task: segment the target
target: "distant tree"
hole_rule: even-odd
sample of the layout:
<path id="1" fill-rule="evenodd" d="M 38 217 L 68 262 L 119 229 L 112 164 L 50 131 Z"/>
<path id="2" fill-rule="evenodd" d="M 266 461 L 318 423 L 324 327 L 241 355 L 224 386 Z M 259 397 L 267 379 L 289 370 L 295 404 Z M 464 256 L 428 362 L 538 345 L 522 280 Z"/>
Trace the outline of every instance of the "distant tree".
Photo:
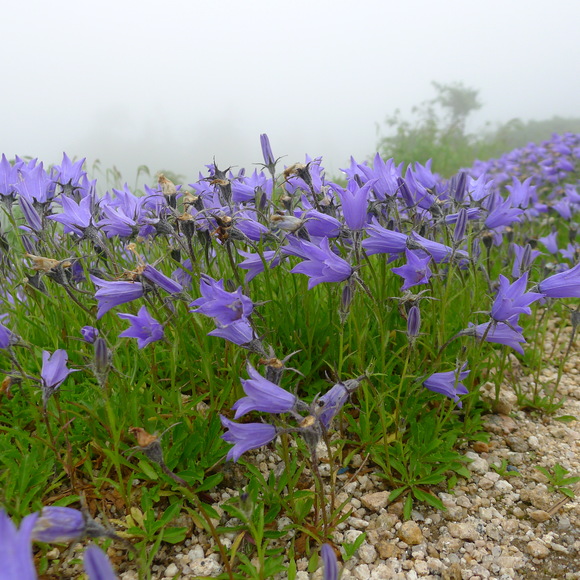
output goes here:
<path id="1" fill-rule="evenodd" d="M 415 118 L 413 122 L 403 119 L 399 110 L 386 119 L 386 124 L 394 130 L 394 134 L 380 138 L 378 149 L 384 157 L 392 157 L 398 162 L 411 163 L 416 162 L 425 163 L 428 159 L 433 159 L 433 169 L 445 176 L 450 176 L 462 167 L 469 165 L 473 162 L 473 149 L 475 138 L 465 133 L 466 121 L 470 114 L 481 107 L 477 90 L 466 87 L 461 83 L 443 84 L 432 82 L 436 92 L 435 98 L 425 101 L 411 110 Z"/>

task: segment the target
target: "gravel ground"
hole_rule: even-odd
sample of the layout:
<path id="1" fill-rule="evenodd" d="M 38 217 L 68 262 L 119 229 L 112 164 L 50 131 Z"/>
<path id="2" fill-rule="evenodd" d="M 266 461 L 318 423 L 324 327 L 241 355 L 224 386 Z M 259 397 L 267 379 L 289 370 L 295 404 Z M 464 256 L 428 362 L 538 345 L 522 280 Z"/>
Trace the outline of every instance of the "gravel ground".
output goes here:
<path id="1" fill-rule="evenodd" d="M 496 414 L 487 415 L 483 422 L 490 435 L 489 444 L 477 443 L 463 451 L 472 461 L 468 466 L 472 477 L 468 480 L 461 479 L 451 495 L 442 491 L 438 494 L 447 509 L 441 513 L 420 505 L 406 523 L 401 517 L 402 503 L 388 504 L 389 491 L 384 489 L 384 480 L 370 473 L 357 476 L 350 482 L 344 474 L 338 501 L 348 500 L 347 509 L 353 509 L 350 517 L 337 528 L 335 543 L 352 542 L 365 531 L 367 535 L 357 554 L 342 566 L 342 579 L 445 580 L 533 578 L 537 580 L 550 579 L 580 579 L 580 503 L 550 489 L 547 479 L 534 467 L 539 465 L 551 469 L 557 463 L 570 471 L 570 475 L 580 475 L 580 420 L 564 423 L 553 418 L 566 415 L 580 418 L 580 387 L 579 354 L 574 346 L 560 384 L 559 394 L 567 397 L 563 407 L 551 417 L 518 410 L 512 387 L 504 388 Z M 153 579 L 214 577 L 223 571 L 218 556 L 213 554 L 211 538 L 195 532 L 183 545 L 163 545 L 153 565 Z M 137 580 L 137 571 L 128 568 L 125 553 L 114 548 L 108 550 L 123 580 Z M 532 388 L 532 379 L 513 356 L 509 378 L 525 391 Z M 555 380 L 557 372 L 550 348 L 540 377 L 545 381 Z M 308 562 L 305 558 L 298 561 L 297 580 L 322 579 L 321 569 L 311 575 L 306 571 Z M 276 456 L 260 453 L 255 458 L 264 471 L 276 467 Z M 215 507 L 237 493 L 235 489 L 223 488 L 215 492 Z M 60 569 L 57 576 L 49 574 L 45 578 L 80 577 L 80 567 Z M 565 351 L 570 335 L 569 326 L 558 337 L 558 351 Z M 501 476 L 490 466 L 499 464 L 506 461 L 512 475 Z M 353 467 L 362 464 L 361 456 L 353 458 Z M 56 548 L 49 556 L 58 557 L 60 549 Z M 234 539 L 231 535 L 223 541 L 227 545 Z M 556 340 L 551 332 L 547 338 L 548 342 Z M 491 396 L 493 389 L 490 382 L 487 386 Z M 552 331 L 561 322 L 554 321 Z M 580 484 L 576 492 L 580 498 Z"/>

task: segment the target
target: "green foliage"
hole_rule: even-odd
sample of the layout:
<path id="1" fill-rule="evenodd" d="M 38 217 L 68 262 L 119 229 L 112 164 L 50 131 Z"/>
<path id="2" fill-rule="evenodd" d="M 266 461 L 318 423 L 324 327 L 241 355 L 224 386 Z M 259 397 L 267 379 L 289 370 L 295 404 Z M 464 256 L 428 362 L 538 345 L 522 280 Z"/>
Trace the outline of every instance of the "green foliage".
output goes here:
<path id="1" fill-rule="evenodd" d="M 549 491 L 556 491 L 571 499 L 575 497 L 574 490 L 570 489 L 569 486 L 580 482 L 580 477 L 576 476 L 569 476 L 570 471 L 561 466 L 560 464 L 556 463 L 551 470 L 541 466 L 534 467 L 543 474 L 547 479 L 549 483 Z"/>

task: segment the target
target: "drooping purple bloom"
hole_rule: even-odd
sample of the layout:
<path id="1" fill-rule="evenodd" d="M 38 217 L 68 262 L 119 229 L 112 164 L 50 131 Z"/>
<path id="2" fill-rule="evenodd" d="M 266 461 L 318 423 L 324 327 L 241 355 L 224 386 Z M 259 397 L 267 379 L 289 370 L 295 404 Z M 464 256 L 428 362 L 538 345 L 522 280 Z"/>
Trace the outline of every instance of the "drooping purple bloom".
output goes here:
<path id="1" fill-rule="evenodd" d="M 110 562 L 106 554 L 100 548 L 93 544 L 91 544 L 84 550 L 83 563 L 85 570 L 89 576 L 89 580 L 117 580 L 117 577 L 114 572 Z"/>
<path id="2" fill-rule="evenodd" d="M 55 543 L 75 541 L 80 539 L 85 535 L 87 528 L 87 520 L 81 511 L 72 508 L 56 506 L 46 506 L 42 510 L 34 526 L 32 533 L 32 540 L 48 543 Z"/>
<path id="3" fill-rule="evenodd" d="M 511 206 L 511 202 L 509 199 L 502 203 L 498 203 L 489 213 L 484 223 L 485 227 L 491 229 L 497 228 L 497 227 L 510 225 L 515 222 L 520 222 L 521 220 L 519 216 L 523 213 L 523 210 L 519 208 L 515 208 Z"/>
<path id="4" fill-rule="evenodd" d="M 558 243 L 558 233 L 559 232 L 555 231 L 546 236 L 538 238 L 538 241 L 542 243 L 551 254 L 555 255 L 559 252 Z"/>
<path id="5" fill-rule="evenodd" d="M 497 323 L 493 320 L 477 325 L 470 324 L 469 328 L 460 332 L 459 335 L 466 336 L 473 336 L 481 340 L 483 338 L 486 342 L 503 344 L 512 348 L 523 355 L 524 353 L 521 343 L 527 343 L 521 332 L 523 328 L 517 324 L 517 316 L 507 321 Z"/>
<path id="6" fill-rule="evenodd" d="M 416 249 L 424 252 L 431 257 L 435 263 L 442 263 L 448 261 L 452 255 L 459 258 L 467 258 L 468 254 L 462 250 L 457 250 L 454 252 L 453 248 L 432 240 L 427 239 L 413 231 L 409 235 L 408 246 L 412 249 Z"/>
<path id="7" fill-rule="evenodd" d="M 19 199 L 20 206 L 23 214 L 28 224 L 33 231 L 38 232 L 42 231 L 43 227 L 41 218 L 31 202 L 25 197 L 21 196 Z"/>
<path id="8" fill-rule="evenodd" d="M 406 290 L 416 285 L 428 283 L 432 274 L 429 265 L 431 258 L 430 256 L 424 257 L 420 257 L 417 252 L 408 249 L 405 251 L 407 262 L 408 263 L 403 266 L 392 268 L 392 272 L 400 276 L 405 280 L 401 290 Z"/>
<path id="9" fill-rule="evenodd" d="M 8 315 L 3 313 L 0 317 L 0 349 L 6 349 L 18 342 L 19 337 L 15 334 L 8 328 L 2 324 L 2 321 L 6 319 Z"/>
<path id="10" fill-rule="evenodd" d="M 288 236 L 289 245 L 282 248 L 283 253 L 289 255 L 296 255 L 305 259 L 291 270 L 292 273 L 301 273 L 307 275 L 310 279 L 308 283 L 308 288 L 311 289 L 317 285 L 324 282 L 341 282 L 349 278 L 352 274 L 353 270 L 349 263 L 337 255 L 330 249 L 328 238 L 323 238 L 319 247 L 313 243 L 302 240 L 292 236 Z"/>
<path id="11" fill-rule="evenodd" d="M 384 228 L 377 223 L 367 226 L 366 231 L 369 237 L 363 240 L 362 245 L 368 255 L 380 253 L 393 254 L 399 254 L 406 250 L 407 245 L 408 235 Z"/>
<path id="12" fill-rule="evenodd" d="M 336 555 L 331 545 L 324 543 L 321 548 L 321 553 L 324 567 L 323 574 L 323 580 L 338 580 L 338 565 Z"/>
<path id="13" fill-rule="evenodd" d="M 142 297 L 144 293 L 143 285 L 139 282 L 121 281 L 109 281 L 103 280 L 91 274 L 90 278 L 95 285 L 99 286 L 99 290 L 95 293 L 95 297 L 98 301 L 98 306 L 97 319 L 99 319 L 107 312 L 115 307 L 132 301 Z"/>
<path id="14" fill-rule="evenodd" d="M 543 294 L 532 292 L 525 292 L 528 279 L 528 274 L 527 272 L 512 284 L 509 281 L 505 276 L 500 275 L 498 291 L 490 313 L 492 319 L 498 322 L 503 322 L 520 314 L 531 314 L 530 304 L 542 298 Z"/>
<path id="15" fill-rule="evenodd" d="M 0 509 L 0 578 L 7 580 L 17 579 L 20 580 L 37 580 L 37 574 L 34 566 L 31 536 L 33 528 L 38 517 L 38 514 L 30 514 L 23 519 L 18 530 L 4 510 Z"/>
<path id="16" fill-rule="evenodd" d="M 333 418 L 337 415 L 348 400 L 361 383 L 363 377 L 359 377 L 355 379 L 350 379 L 343 382 L 339 382 L 334 385 L 323 395 L 317 399 L 318 409 L 316 413 L 320 422 L 328 429 Z"/>
<path id="17" fill-rule="evenodd" d="M 552 298 L 567 298 L 580 297 L 580 262 L 570 269 L 551 276 L 540 282 L 533 290 L 537 290 L 546 296 Z"/>
<path id="18" fill-rule="evenodd" d="M 45 407 L 49 399 L 58 389 L 64 380 L 73 372 L 77 372 L 81 369 L 71 369 L 67 368 L 68 356 L 67 352 L 62 349 L 58 349 L 52 354 L 44 349 L 42 355 L 43 363 L 41 371 L 41 385 L 43 396 L 43 403 Z"/>
<path id="19" fill-rule="evenodd" d="M 136 338 L 138 343 L 138 348 L 141 349 L 153 342 L 160 340 L 164 337 L 164 326 L 151 316 L 146 306 L 142 306 L 137 315 L 133 315 L 124 313 L 118 313 L 119 318 L 125 319 L 130 321 L 131 325 L 128 329 L 119 334 L 119 337 L 123 337 Z"/>
<path id="20" fill-rule="evenodd" d="M 511 247 L 513 250 L 515 255 L 512 270 L 512 277 L 519 277 L 523 272 L 527 272 L 536 258 L 542 254 L 540 251 L 531 249 L 530 243 L 520 247 L 518 244 L 512 243 Z"/>
<path id="21" fill-rule="evenodd" d="M 464 364 L 461 370 L 457 369 L 454 371 L 435 373 L 423 382 L 424 387 L 432 391 L 446 396 L 454 400 L 459 408 L 463 407 L 458 395 L 468 394 L 468 390 L 462 382 L 471 372 L 463 370 L 466 365 Z"/>
<path id="22" fill-rule="evenodd" d="M 256 341 L 253 329 L 249 322 L 246 320 L 238 320 L 226 326 L 219 326 L 207 334 L 210 336 L 214 336 L 222 338 L 242 347 L 246 347 Z"/>
<path id="23" fill-rule="evenodd" d="M 221 436 L 222 439 L 235 445 L 229 451 L 226 458 L 228 460 L 238 461 L 242 454 L 249 450 L 258 448 L 268 444 L 276 438 L 277 434 L 276 427 L 268 424 L 258 423 L 250 423 L 242 424 L 236 423 L 220 415 L 220 419 L 223 427 L 229 430 Z"/>
<path id="24" fill-rule="evenodd" d="M 264 261 L 269 267 L 271 269 L 277 266 L 280 262 L 280 258 L 276 251 L 272 250 L 267 250 L 263 252 L 263 260 L 260 254 L 248 252 L 238 249 L 238 253 L 245 257 L 246 259 L 238 264 L 238 267 L 243 269 L 248 270 L 245 280 L 246 284 L 249 282 L 259 274 L 265 270 Z"/>
<path id="25" fill-rule="evenodd" d="M 238 321 L 246 319 L 251 315 L 254 305 L 251 299 L 242 293 L 242 288 L 240 287 L 234 292 L 227 292 L 224 288 L 224 280 L 216 281 L 209 276 L 202 274 L 200 282 L 200 290 L 203 296 L 195 300 L 189 306 L 194 307 L 191 311 L 213 318 L 221 326 L 226 326 Z"/>
<path id="26" fill-rule="evenodd" d="M 241 381 L 246 396 L 236 401 L 232 407 L 236 412 L 234 418 L 238 419 L 244 415 L 251 411 L 257 411 L 276 414 L 289 412 L 293 409 L 297 401 L 296 396 L 273 383 L 263 377 L 248 363 L 247 369 L 251 379 Z"/>
<path id="27" fill-rule="evenodd" d="M 145 279 L 169 293 L 172 294 L 178 294 L 183 291 L 183 287 L 176 281 L 168 277 L 152 266 L 148 264 L 143 269 L 142 275 Z"/>
<path id="28" fill-rule="evenodd" d="M 97 328 L 90 326 L 83 326 L 80 331 L 83 337 L 84 341 L 91 344 L 95 342 L 96 339 L 99 334 L 99 330 Z"/>

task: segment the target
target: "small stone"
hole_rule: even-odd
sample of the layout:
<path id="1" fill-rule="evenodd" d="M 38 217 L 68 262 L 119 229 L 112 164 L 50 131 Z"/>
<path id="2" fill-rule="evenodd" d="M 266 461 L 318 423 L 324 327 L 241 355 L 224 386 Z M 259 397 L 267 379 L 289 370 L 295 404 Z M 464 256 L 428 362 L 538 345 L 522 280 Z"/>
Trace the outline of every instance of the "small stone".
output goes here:
<path id="1" fill-rule="evenodd" d="M 381 540 L 376 545 L 376 549 L 378 550 L 379 556 L 383 561 L 389 558 L 398 556 L 401 551 L 394 543 Z"/>
<path id="2" fill-rule="evenodd" d="M 462 572 L 461 567 L 458 562 L 454 562 L 446 569 L 442 571 L 442 580 L 462 580 Z"/>
<path id="3" fill-rule="evenodd" d="M 509 481 L 504 480 L 500 480 L 495 483 L 495 484 L 494 488 L 499 492 L 503 494 L 507 493 L 513 490 L 513 485 L 508 482 Z"/>
<path id="4" fill-rule="evenodd" d="M 467 468 L 472 472 L 482 474 L 486 474 L 489 470 L 489 465 L 487 461 L 483 458 L 473 452 L 468 452 L 464 455 L 468 458 L 472 460 L 471 463 L 467 464 Z"/>
<path id="5" fill-rule="evenodd" d="M 527 552 L 533 557 L 542 559 L 548 556 L 550 552 L 549 548 L 542 543 L 536 540 L 533 540 L 527 544 Z"/>
<path id="6" fill-rule="evenodd" d="M 377 551 L 374 546 L 364 542 L 360 547 L 358 551 L 358 555 L 361 560 L 367 564 L 371 564 L 376 561 L 377 555 Z"/>
<path id="7" fill-rule="evenodd" d="M 494 485 L 494 482 L 486 477 L 482 477 L 479 481 L 478 484 L 479 488 L 485 490 L 491 489 Z"/>
<path id="8" fill-rule="evenodd" d="M 367 494 L 361 497 L 360 500 L 362 504 L 365 508 L 377 511 L 384 508 L 388 505 L 388 498 L 391 493 L 387 491 L 378 492 Z"/>
<path id="9" fill-rule="evenodd" d="M 398 537 L 404 542 L 409 545 L 416 545 L 421 544 L 424 540 L 424 538 L 420 528 L 414 521 L 405 521 L 401 526 L 398 532 Z"/>
<path id="10" fill-rule="evenodd" d="M 534 511 L 530 511 L 530 517 L 536 521 L 541 523 L 546 521 L 550 519 L 550 514 L 543 510 L 532 510 Z"/>
<path id="11" fill-rule="evenodd" d="M 166 569 L 164 573 L 164 576 L 168 578 L 172 578 L 178 574 L 179 570 L 176 564 L 175 563 L 171 563 Z"/>
<path id="12" fill-rule="evenodd" d="M 219 563 L 214 560 L 207 558 L 203 558 L 192 561 L 190 565 L 190 569 L 193 576 L 214 576 L 222 572 L 222 567 Z"/>
<path id="13" fill-rule="evenodd" d="M 528 438 L 528 444 L 534 449 L 538 449 L 540 445 L 540 443 L 537 437 L 533 435 Z"/>
<path id="14" fill-rule="evenodd" d="M 403 502 L 395 502 L 397 503 L 390 504 L 387 508 L 387 512 L 396 515 L 400 517 L 402 515 L 404 506 Z"/>
<path id="15" fill-rule="evenodd" d="M 473 542 L 479 538 L 479 534 L 474 526 L 470 524 L 464 523 L 449 523 L 448 527 L 450 535 L 455 538 L 459 538 L 459 539 Z"/>
<path id="16" fill-rule="evenodd" d="M 473 450 L 477 453 L 485 453 L 489 452 L 490 447 L 489 447 L 488 443 L 476 441 L 478 442 L 474 442 L 472 446 Z"/>

